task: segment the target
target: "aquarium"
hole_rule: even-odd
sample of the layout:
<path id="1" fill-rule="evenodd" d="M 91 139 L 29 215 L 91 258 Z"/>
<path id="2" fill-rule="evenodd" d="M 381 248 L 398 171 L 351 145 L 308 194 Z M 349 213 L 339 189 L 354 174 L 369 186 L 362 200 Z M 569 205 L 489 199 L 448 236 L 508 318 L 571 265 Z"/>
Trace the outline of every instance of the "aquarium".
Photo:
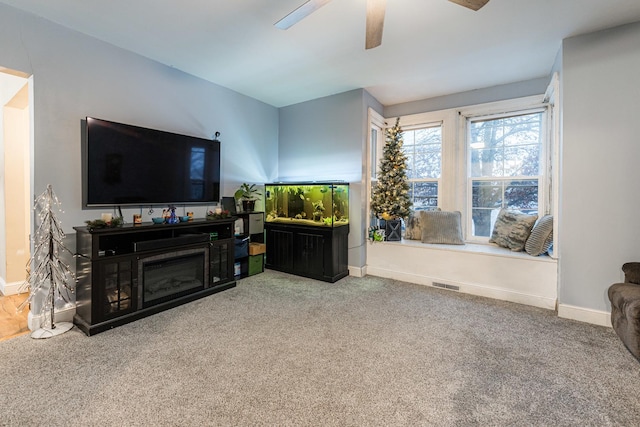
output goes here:
<path id="1" fill-rule="evenodd" d="M 336 227 L 348 225 L 349 219 L 349 184 L 342 182 L 303 182 L 299 183 L 273 183 L 265 185 L 265 214 L 267 223 L 299 224 L 320 227 Z"/>

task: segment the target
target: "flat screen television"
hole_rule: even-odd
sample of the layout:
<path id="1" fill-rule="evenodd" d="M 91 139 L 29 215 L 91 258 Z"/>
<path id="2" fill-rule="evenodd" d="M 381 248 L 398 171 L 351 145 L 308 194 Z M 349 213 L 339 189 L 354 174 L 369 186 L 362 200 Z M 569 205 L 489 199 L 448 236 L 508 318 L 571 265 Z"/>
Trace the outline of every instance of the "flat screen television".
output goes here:
<path id="1" fill-rule="evenodd" d="M 87 117 L 84 124 L 82 157 L 83 193 L 83 207 L 118 206 L 137 206 L 173 204 L 206 204 L 219 201 L 220 191 L 220 141 L 207 139 L 140 127 Z"/>

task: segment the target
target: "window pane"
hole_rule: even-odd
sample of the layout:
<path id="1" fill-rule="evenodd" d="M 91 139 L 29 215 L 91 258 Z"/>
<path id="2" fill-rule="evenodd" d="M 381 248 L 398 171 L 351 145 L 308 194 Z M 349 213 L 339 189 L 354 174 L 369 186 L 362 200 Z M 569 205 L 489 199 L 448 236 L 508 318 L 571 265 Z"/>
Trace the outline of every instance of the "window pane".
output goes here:
<path id="1" fill-rule="evenodd" d="M 505 182 L 505 195 L 504 195 L 506 207 L 519 210 L 526 213 L 537 213 L 538 207 L 538 180 L 519 180 L 519 181 Z"/>
<path id="2" fill-rule="evenodd" d="M 537 112 L 492 119 L 469 121 L 469 176 L 473 178 L 471 182 L 472 235 L 477 236 L 490 237 L 495 220 L 500 209 L 506 207 L 529 213 L 536 213 L 538 209 L 539 189 L 538 176 L 540 175 L 543 137 L 543 112 Z M 528 179 L 513 180 L 509 177 L 527 177 Z"/>
<path id="3" fill-rule="evenodd" d="M 415 154 L 413 157 L 413 162 L 407 164 L 411 166 L 407 169 L 408 174 L 407 174 L 410 179 L 430 178 L 439 178 L 441 175 L 441 151 L 440 146 L 426 145 L 428 146 L 416 147 Z"/>
<path id="4" fill-rule="evenodd" d="M 471 177 L 494 176 L 508 176 L 539 175 L 541 151 L 543 112 L 534 113 L 496 119 L 474 121 L 470 121 L 470 138 L 469 145 L 471 156 Z"/>
<path id="5" fill-rule="evenodd" d="M 486 237 L 490 237 L 493 228 L 493 224 L 498 213 L 499 209 L 472 208 L 472 235 Z"/>
<path id="6" fill-rule="evenodd" d="M 438 204 L 438 182 L 413 182 L 410 187 L 409 195 L 413 203 L 412 210 L 426 210 L 435 209 Z"/>
<path id="7" fill-rule="evenodd" d="M 471 154 L 471 177 L 481 177 L 502 176 L 503 172 L 503 154 L 502 150 L 490 149 L 481 149 L 472 149 Z"/>
<path id="8" fill-rule="evenodd" d="M 540 145 L 523 145 L 525 146 L 509 147 L 504 148 L 504 176 L 538 175 L 540 154 Z"/>
<path id="9" fill-rule="evenodd" d="M 497 212 L 501 209 L 503 200 L 503 183 L 500 181 L 478 181 L 474 180 L 472 183 L 472 236 L 490 237 Z"/>
<path id="10" fill-rule="evenodd" d="M 502 207 L 503 193 L 503 187 L 502 182 L 496 181 L 478 181 L 474 180 L 472 183 L 472 206 L 475 208 L 488 208 L 490 209 Z"/>
<path id="11" fill-rule="evenodd" d="M 442 127 L 438 125 L 403 131 L 403 151 L 407 158 L 407 177 L 409 178 L 410 190 L 414 210 L 432 209 L 438 206 L 438 184 L 435 180 L 439 179 L 442 174 Z"/>
<path id="12" fill-rule="evenodd" d="M 441 175 L 441 165 L 442 135 L 441 126 L 424 128 L 406 131 L 403 132 L 403 151 L 407 158 L 407 174 L 410 179 L 439 178 Z"/>

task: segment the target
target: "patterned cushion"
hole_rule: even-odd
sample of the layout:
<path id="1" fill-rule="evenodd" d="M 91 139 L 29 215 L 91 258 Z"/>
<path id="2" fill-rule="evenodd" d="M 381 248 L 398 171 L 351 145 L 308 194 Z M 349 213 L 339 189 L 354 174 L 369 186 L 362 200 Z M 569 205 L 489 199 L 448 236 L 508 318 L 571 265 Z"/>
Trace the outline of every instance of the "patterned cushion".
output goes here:
<path id="1" fill-rule="evenodd" d="M 537 219 L 537 215 L 530 215 L 514 210 L 502 209 L 498 215 L 494 227 L 492 235 L 489 242 L 497 244 L 499 246 L 507 248 L 513 251 L 521 251 L 524 249 L 526 242 Z"/>
<path id="2" fill-rule="evenodd" d="M 422 238 L 421 239 L 422 243 L 449 244 L 464 245 L 464 240 L 462 235 L 461 220 L 461 213 L 458 211 L 451 212 L 447 211 L 421 211 Z"/>
<path id="3" fill-rule="evenodd" d="M 553 216 L 549 215 L 545 215 L 535 224 L 528 239 L 527 240 L 525 246 L 525 250 L 529 255 L 538 256 L 547 253 L 553 242 Z"/>
<path id="4" fill-rule="evenodd" d="M 421 219 L 420 212 L 413 211 L 410 215 L 406 221 L 405 228 L 405 233 L 404 238 L 410 240 L 420 240 L 422 237 Z"/>
<path id="5" fill-rule="evenodd" d="M 404 238 L 408 240 L 422 240 L 422 232 L 421 211 L 412 211 L 409 217 L 405 222 L 405 231 Z M 440 208 L 435 208 L 434 211 L 440 211 Z"/>

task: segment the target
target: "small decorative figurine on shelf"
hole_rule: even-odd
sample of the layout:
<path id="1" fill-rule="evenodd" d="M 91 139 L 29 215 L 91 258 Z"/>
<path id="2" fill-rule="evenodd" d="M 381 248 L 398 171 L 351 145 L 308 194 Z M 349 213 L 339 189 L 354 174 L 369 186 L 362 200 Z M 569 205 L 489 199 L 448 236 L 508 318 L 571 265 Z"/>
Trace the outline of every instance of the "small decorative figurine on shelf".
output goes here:
<path id="1" fill-rule="evenodd" d="M 169 224 L 175 224 L 179 222 L 178 218 L 175 213 L 175 209 L 176 209 L 174 205 L 170 205 L 168 210 L 169 216 L 168 214 L 168 219 L 165 221 Z"/>

